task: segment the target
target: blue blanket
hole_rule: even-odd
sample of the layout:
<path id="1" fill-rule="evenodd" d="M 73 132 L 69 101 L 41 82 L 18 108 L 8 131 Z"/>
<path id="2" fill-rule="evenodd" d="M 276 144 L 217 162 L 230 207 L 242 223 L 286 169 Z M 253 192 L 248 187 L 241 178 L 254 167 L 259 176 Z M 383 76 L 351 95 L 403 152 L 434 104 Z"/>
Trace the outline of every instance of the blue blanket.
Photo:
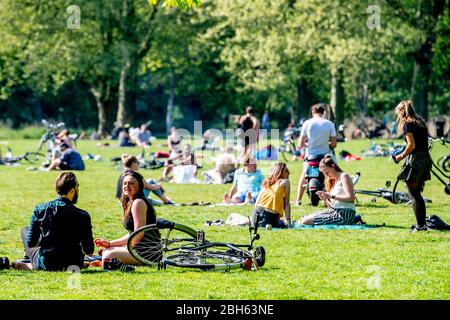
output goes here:
<path id="1" fill-rule="evenodd" d="M 352 225 L 315 225 L 315 226 L 300 224 L 295 224 L 292 229 L 341 229 L 356 230 L 360 230 L 376 228 L 381 227 L 380 225 L 365 225 L 367 224 L 362 225 L 358 224 Z M 284 230 L 277 228 L 273 228 L 273 230 Z"/>

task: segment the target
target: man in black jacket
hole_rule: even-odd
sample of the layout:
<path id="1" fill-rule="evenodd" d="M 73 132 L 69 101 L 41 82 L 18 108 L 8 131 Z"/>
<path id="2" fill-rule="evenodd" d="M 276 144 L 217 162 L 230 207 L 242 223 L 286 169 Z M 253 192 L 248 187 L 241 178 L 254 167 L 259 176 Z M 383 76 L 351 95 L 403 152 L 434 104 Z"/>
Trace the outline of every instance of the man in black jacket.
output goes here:
<path id="1" fill-rule="evenodd" d="M 78 183 L 75 174 L 71 172 L 64 172 L 57 177 L 55 188 L 59 197 L 51 201 L 36 206 L 30 221 L 30 225 L 22 230 L 21 235 L 25 250 L 31 261 L 31 265 L 18 262 L 15 265 L 17 269 L 30 269 L 52 271 L 60 271 L 65 270 L 69 267 L 77 267 L 81 269 L 83 266 L 85 254 L 92 255 L 94 250 L 91 221 L 89 213 L 74 206 L 78 198 Z"/>

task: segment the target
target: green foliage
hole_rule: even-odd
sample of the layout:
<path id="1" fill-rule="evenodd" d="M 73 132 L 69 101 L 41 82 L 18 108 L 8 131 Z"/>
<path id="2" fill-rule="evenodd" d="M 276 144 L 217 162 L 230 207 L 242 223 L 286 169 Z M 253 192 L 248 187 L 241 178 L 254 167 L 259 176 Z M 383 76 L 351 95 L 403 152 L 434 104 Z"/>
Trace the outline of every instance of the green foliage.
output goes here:
<path id="1" fill-rule="evenodd" d="M 70 288 L 68 284 L 69 274 L 62 272 L 30 272 L 7 270 L 0 271 L 0 277 L 5 285 L 0 292 L 0 299 L 118 299 L 133 300 L 188 299 L 259 299 L 327 299 L 338 300 L 353 299 L 448 300 L 450 296 L 450 280 L 448 276 L 449 233 L 433 231 L 411 234 L 408 227 L 415 221 L 410 205 L 394 205 L 383 199 L 372 202 L 370 196 L 358 195 L 357 211 L 368 224 L 386 224 L 385 227 L 366 230 L 260 230 L 261 239 L 256 242 L 267 250 L 267 264 L 257 272 L 239 270 L 228 272 L 206 272 L 173 268 L 158 270 L 154 267 L 138 267 L 136 273 L 104 272 L 97 268 L 82 270 L 80 277 L 80 289 Z M 17 167 L 0 166 L 0 210 L 2 217 L 0 228 L 0 256 L 8 256 L 11 260 L 23 258 L 23 250 L 20 240 L 20 230 L 28 224 L 33 207 L 54 197 L 54 182 L 57 172 L 26 171 L 27 163 Z M 124 235 L 120 209 L 114 196 L 117 178 L 120 172 L 111 166 L 109 159 L 124 152 L 138 155 L 141 151 L 136 148 L 115 148 L 113 140 L 111 148 L 98 148 L 95 141 L 79 141 L 77 146 L 82 155 L 89 153 L 102 155 L 104 162 L 86 161 L 86 171 L 76 173 L 80 183 L 79 207 L 89 211 L 92 218 L 94 236 L 100 236 L 110 239 Z M 222 207 L 182 207 L 156 206 L 158 216 L 204 230 L 208 240 L 248 242 L 248 229 L 241 227 L 204 227 L 205 220 L 225 219 L 233 212 L 246 216 L 251 214 L 252 206 Z M 400 167 L 384 158 L 365 158 L 360 161 L 340 162 L 340 166 L 349 173 L 362 172 L 357 188 L 373 190 L 384 185 L 386 179 L 393 180 Z M 168 195 L 178 203 L 197 201 L 219 202 L 231 185 L 180 185 L 165 183 L 164 187 Z M 444 194 L 442 185 L 434 178 L 426 183 L 424 195 L 434 201 L 427 205 L 428 214 L 436 214 L 449 222 L 449 197 Z M 9 144 L 17 154 L 37 148 L 38 140 L 10 140 Z M 338 145 L 338 152 L 344 149 L 355 154 L 368 148 L 371 142 L 366 139 Z M 292 214 L 295 219 L 323 208 L 308 205 L 306 196 L 301 207 L 292 207 Z M 301 170 L 301 163 L 289 163 L 293 196 Z M 445 147 L 436 145 L 432 158 L 448 153 Z M 147 178 L 159 178 L 161 170 L 140 172 Z M 272 163 L 263 160 L 257 164 L 267 174 Z M 162 149 L 163 140 L 158 140 L 150 150 Z M 204 170 L 211 168 L 213 164 L 205 162 Z M 205 151 L 206 161 L 211 153 Z"/>
<path id="2" fill-rule="evenodd" d="M 82 114 L 84 123 L 73 123 L 79 127 L 92 127 L 98 120 L 99 101 L 103 108 L 106 127 L 111 128 L 117 114 L 121 74 L 126 74 L 126 115 L 137 124 L 143 118 L 152 118 L 159 125 L 156 130 L 165 131 L 164 117 L 169 93 L 174 92 L 176 106 L 185 117 L 178 125 L 187 127 L 200 118 L 208 125 L 222 126 L 222 119 L 229 114 L 241 113 L 246 105 L 253 105 L 260 116 L 265 108 L 271 111 L 272 120 L 282 128 L 293 116 L 305 116 L 305 108 L 318 101 L 329 102 L 333 75 L 338 74 L 345 94 L 345 104 L 340 106 L 348 117 L 360 111 L 370 114 L 389 112 L 400 99 L 410 98 L 413 81 L 414 64 L 424 42 L 432 43 L 431 57 L 429 98 L 431 115 L 446 114 L 449 107 L 447 75 L 450 71 L 448 0 L 425 1 L 421 7 L 414 1 L 379 0 L 370 4 L 359 1 L 280 0 L 268 1 L 261 0 L 247 1 L 156 0 L 142 1 L 121 0 L 77 1 L 81 15 L 80 28 L 67 28 L 73 13 L 66 11 L 73 2 L 68 0 L 36 1 L 2 0 L 0 7 L 0 119 L 10 119 L 17 128 L 23 123 L 32 123 L 42 117 L 67 118 L 69 107 L 78 117 Z M 380 28 L 371 29 L 366 25 L 373 14 L 368 5 L 377 5 L 380 11 Z M 448 5 L 442 14 L 434 15 L 442 4 Z M 308 100 L 300 96 L 301 88 L 309 93 Z"/>

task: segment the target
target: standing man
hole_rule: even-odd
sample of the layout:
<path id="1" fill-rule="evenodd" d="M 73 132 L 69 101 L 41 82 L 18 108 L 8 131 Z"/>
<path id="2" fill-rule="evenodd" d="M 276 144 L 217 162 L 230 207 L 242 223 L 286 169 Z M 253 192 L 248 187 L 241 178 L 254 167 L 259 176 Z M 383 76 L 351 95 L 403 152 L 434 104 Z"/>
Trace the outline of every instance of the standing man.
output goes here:
<path id="1" fill-rule="evenodd" d="M 242 116 L 241 116 L 239 120 L 239 124 L 243 132 L 244 148 L 244 157 L 250 156 L 251 152 L 255 145 L 258 140 L 259 130 L 260 126 L 259 121 L 253 114 L 253 108 L 249 105 L 246 109 L 246 113 Z"/>
<path id="2" fill-rule="evenodd" d="M 305 160 L 302 173 L 299 180 L 298 190 L 297 191 L 296 204 L 300 205 L 305 190 L 306 176 L 308 165 L 308 158 L 310 155 L 319 156 L 324 156 L 332 151 L 336 147 L 337 141 L 337 136 L 334 123 L 326 119 L 325 118 L 325 109 L 327 105 L 319 102 L 311 107 L 311 113 L 312 117 L 304 122 L 299 139 L 300 141 L 300 148 L 306 147 Z"/>
<path id="3" fill-rule="evenodd" d="M 85 211 L 78 208 L 73 205 L 77 202 L 79 191 L 78 193 L 79 186 L 75 174 L 71 172 L 64 172 L 57 177 L 55 187 L 57 194 L 60 196 L 54 200 L 36 206 L 30 221 L 30 225 L 22 230 L 21 235 L 22 241 L 27 255 L 30 259 L 32 263 L 26 263 L 18 261 L 14 264 L 16 269 L 29 270 L 61 271 L 66 269 L 70 266 L 75 266 L 81 269 L 83 267 L 85 254 L 90 255 L 94 254 L 94 247 L 90 214 Z"/>

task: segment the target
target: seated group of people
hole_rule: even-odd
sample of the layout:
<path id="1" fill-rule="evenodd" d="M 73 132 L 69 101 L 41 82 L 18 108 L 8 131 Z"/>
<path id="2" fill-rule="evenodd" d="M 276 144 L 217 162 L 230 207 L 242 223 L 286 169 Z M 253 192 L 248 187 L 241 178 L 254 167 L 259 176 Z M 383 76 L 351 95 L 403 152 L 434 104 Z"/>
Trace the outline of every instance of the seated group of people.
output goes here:
<path id="1" fill-rule="evenodd" d="M 79 268 L 87 267 L 83 256 L 94 254 L 94 245 L 101 248 L 102 265 L 105 270 L 133 271 L 135 265 L 141 265 L 129 252 L 126 245 L 131 233 L 144 225 L 156 223 L 156 213 L 151 201 L 145 194 L 146 189 L 155 192 L 164 203 L 171 203 L 170 199 L 165 196 L 161 187 L 152 181 L 147 181 L 137 172 L 140 163 L 133 156 L 125 155 L 123 159 L 126 167 L 118 182 L 118 194 L 123 210 L 123 223 L 127 233 L 118 239 L 108 240 L 101 238 L 93 239 L 91 220 L 89 213 L 76 207 L 79 191 L 79 184 L 74 173 L 65 171 L 57 177 L 55 187 L 58 197 L 54 200 L 36 206 L 32 215 L 29 226 L 22 230 L 21 237 L 28 260 L 19 260 L 12 264 L 15 269 L 30 270 L 34 269 L 52 271 L 65 270 L 73 265 Z M 248 176 L 246 183 L 262 184 L 258 195 L 250 193 L 242 194 L 237 187 L 231 198 L 242 200 L 242 197 L 256 199 L 252 217 L 253 224 L 263 227 L 269 225 L 280 228 L 292 228 L 291 215 L 289 170 L 285 163 L 275 163 L 267 178 L 263 179 L 261 174 L 257 173 L 255 162 L 247 158 L 241 173 L 237 173 L 235 181 L 240 181 L 240 176 Z M 302 217 L 300 222 L 304 224 L 352 224 L 355 216 L 353 185 L 350 176 L 341 170 L 329 154 L 320 161 L 320 169 L 326 176 L 327 191 L 319 192 L 319 196 L 324 200 L 328 210 Z"/>
<path id="2" fill-rule="evenodd" d="M 58 197 L 51 201 L 36 206 L 32 215 L 29 226 L 22 230 L 21 236 L 26 254 L 26 260 L 18 260 L 11 264 L 13 268 L 21 270 L 33 270 L 60 271 L 75 267 L 80 269 L 89 266 L 84 260 L 85 255 L 93 256 L 95 246 L 102 248 L 102 267 L 107 270 L 113 270 L 132 271 L 133 269 L 129 264 L 136 265 L 140 263 L 129 254 L 126 244 L 131 232 L 145 225 L 156 223 L 156 213 L 150 201 L 144 194 L 145 187 L 143 177 L 137 172 L 128 169 L 121 177 L 122 185 L 122 192 L 120 200 L 123 208 L 123 224 L 128 233 L 116 240 L 106 240 L 102 238 L 93 239 L 91 219 L 89 213 L 76 207 L 79 191 L 79 184 L 74 172 L 63 172 L 56 179 L 55 187 Z"/>
<path id="3" fill-rule="evenodd" d="M 308 215 L 302 217 L 298 222 L 307 225 L 325 225 L 329 224 L 338 225 L 347 225 L 354 224 L 355 218 L 355 199 L 353 187 L 353 183 L 351 177 L 340 168 L 333 159 L 332 155 L 326 155 L 320 162 L 319 170 L 325 175 L 326 183 L 326 191 L 317 191 L 317 193 L 324 202 L 328 208 L 324 210 Z M 266 227 L 268 225 L 279 228 L 292 228 L 291 217 L 290 194 L 289 170 L 284 163 L 276 163 L 272 168 L 268 177 L 263 181 L 261 190 L 255 202 L 255 208 L 252 221 L 260 226 Z"/>
<path id="4" fill-rule="evenodd" d="M 140 125 L 140 128 L 132 128 L 127 124 L 122 128 L 118 128 L 113 132 L 112 137 L 113 139 L 117 137 L 118 141 L 118 147 L 132 147 L 136 146 L 141 147 L 147 147 L 151 145 L 152 136 L 150 131 L 148 129 L 148 123 Z"/>

